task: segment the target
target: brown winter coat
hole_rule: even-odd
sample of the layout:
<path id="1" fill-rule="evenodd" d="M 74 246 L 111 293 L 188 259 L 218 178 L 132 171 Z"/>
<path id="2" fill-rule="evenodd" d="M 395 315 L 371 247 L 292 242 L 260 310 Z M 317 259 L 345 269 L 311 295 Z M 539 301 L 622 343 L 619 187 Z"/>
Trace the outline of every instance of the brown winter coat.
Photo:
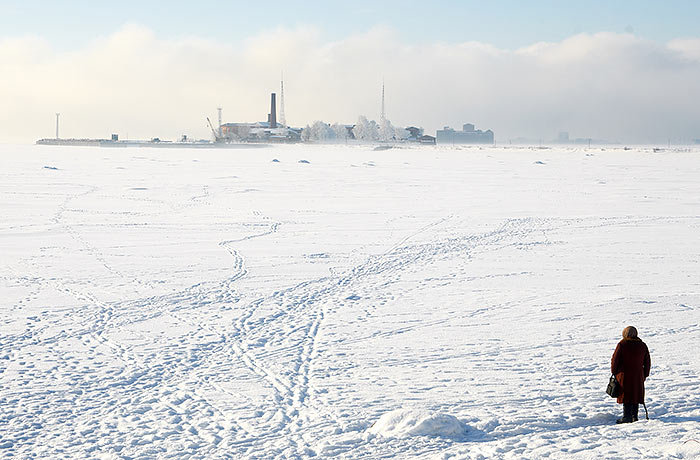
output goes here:
<path id="1" fill-rule="evenodd" d="M 611 364 L 611 371 L 616 377 L 621 387 L 621 391 L 617 399 L 618 403 L 644 403 L 644 381 L 649 376 L 651 363 L 648 348 L 642 340 L 636 337 L 632 338 L 625 338 L 619 342 L 612 357 Z"/>

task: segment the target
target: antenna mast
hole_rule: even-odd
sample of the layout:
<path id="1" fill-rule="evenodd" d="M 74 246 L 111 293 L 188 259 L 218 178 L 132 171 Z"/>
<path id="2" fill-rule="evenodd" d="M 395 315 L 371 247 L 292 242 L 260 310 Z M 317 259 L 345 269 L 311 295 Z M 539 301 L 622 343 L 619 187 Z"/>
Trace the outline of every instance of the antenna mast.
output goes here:
<path id="1" fill-rule="evenodd" d="M 217 108 L 218 114 L 218 137 L 221 138 L 222 136 L 222 108 L 220 107 Z"/>
<path id="2" fill-rule="evenodd" d="M 382 84 L 381 105 L 381 109 L 380 120 L 382 123 L 385 119 L 385 96 L 384 79 L 382 79 Z"/>
<path id="3" fill-rule="evenodd" d="M 281 77 L 281 81 L 280 102 L 280 124 L 283 128 L 287 127 L 285 115 L 284 104 L 284 90 L 283 73 L 282 71 Z"/>

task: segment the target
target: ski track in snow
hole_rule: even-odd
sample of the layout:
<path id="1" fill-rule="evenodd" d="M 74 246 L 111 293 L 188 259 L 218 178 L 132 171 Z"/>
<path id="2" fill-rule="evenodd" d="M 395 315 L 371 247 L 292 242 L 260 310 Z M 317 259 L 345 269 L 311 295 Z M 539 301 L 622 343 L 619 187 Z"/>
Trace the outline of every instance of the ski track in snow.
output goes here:
<path id="1" fill-rule="evenodd" d="M 639 256 L 623 239 L 637 228 L 697 228 L 700 218 L 696 213 L 487 218 L 484 231 L 461 231 L 462 222 L 479 218 L 454 209 L 437 217 L 432 209 L 417 207 L 426 217 L 410 218 L 398 211 L 380 247 L 373 238 L 355 244 L 364 254 L 345 250 L 348 256 L 319 259 L 331 275 L 297 273 L 298 258 L 265 276 L 270 248 L 294 248 L 309 225 L 254 208 L 252 223 L 237 217 L 203 239 L 226 253 L 222 268 L 181 289 L 164 289 L 158 274 L 147 280 L 115 254 L 115 246 L 87 230 L 93 214 L 79 211 L 97 196 L 113 198 L 115 190 L 104 186 L 66 183 L 55 185 L 78 190 L 66 193 L 46 225 L 56 233 L 56 249 L 28 250 L 0 272 L 8 299 L 1 321 L 9 328 L 0 335 L 0 453 L 9 458 L 80 457 L 127 458 L 308 458 L 312 457 L 375 458 L 413 457 L 458 458 L 631 457 L 615 439 L 619 430 L 633 437 L 644 437 L 644 430 L 657 430 L 662 444 L 646 442 L 648 458 L 695 458 L 696 450 L 681 443 L 695 432 L 686 424 L 700 421 L 700 404 L 680 397 L 700 390 L 693 360 L 680 361 L 673 370 L 661 361 L 653 371 L 673 374 L 651 382 L 650 394 L 671 394 L 668 401 L 651 400 L 652 421 L 621 428 L 613 426 L 615 408 L 600 396 L 586 414 L 581 399 L 600 394 L 615 337 L 578 335 L 569 327 L 622 328 L 590 317 L 627 302 L 633 293 L 621 283 L 589 282 L 605 295 L 576 291 L 564 273 L 579 269 L 564 265 L 568 245 L 614 253 L 617 244 L 629 265 Z M 434 408 L 460 417 L 470 427 L 464 440 L 427 437 L 385 439 L 365 431 L 380 415 L 397 407 Z M 693 316 L 700 297 L 691 280 L 674 295 L 641 286 L 654 300 L 636 300 L 624 315 L 604 313 L 619 321 L 638 320 L 647 326 L 650 344 L 662 349 L 680 338 L 700 333 L 698 323 L 657 325 L 641 305 Z M 149 210 L 136 215 L 154 223 L 171 215 L 215 220 L 237 209 L 225 200 L 242 192 L 206 184 L 187 198 L 115 196 L 123 202 L 140 203 Z M 560 346 L 537 338 L 572 340 L 589 352 L 606 339 L 604 354 L 574 365 Z M 488 333 L 493 326 L 518 328 L 515 341 Z M 557 273 L 563 286 L 551 286 L 538 278 L 543 273 Z M 7 226 L 0 235 L 11 244 L 22 224 Z M 556 378 L 563 397 L 545 391 L 547 378 Z M 71 257 L 77 257 L 92 273 L 74 273 Z M 601 232 L 620 232 L 620 236 L 596 239 L 593 247 L 586 240 Z M 62 272 L 45 263 L 66 257 Z M 659 261 L 672 257 L 660 247 Z M 580 271 L 593 279 L 595 268 Z M 561 301 L 567 289 L 576 297 Z M 697 243 L 689 251 L 697 262 Z M 236 231 L 233 237 L 224 236 L 228 227 Z M 253 196 L 240 206 L 256 203 Z M 283 264 L 287 256 L 274 254 Z M 677 425 L 668 433 L 663 425 Z"/>

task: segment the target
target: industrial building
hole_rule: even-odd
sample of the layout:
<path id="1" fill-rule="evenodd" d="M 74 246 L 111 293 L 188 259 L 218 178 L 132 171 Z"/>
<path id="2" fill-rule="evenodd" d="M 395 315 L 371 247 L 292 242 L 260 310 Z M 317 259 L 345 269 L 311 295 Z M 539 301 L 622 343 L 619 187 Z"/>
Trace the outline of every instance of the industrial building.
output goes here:
<path id="1" fill-rule="evenodd" d="M 220 125 L 221 139 L 222 142 L 242 141 L 249 142 L 298 142 L 301 138 L 301 129 L 290 128 L 277 122 L 276 97 L 276 93 L 271 93 L 270 111 L 265 122 L 241 123 L 225 123 Z"/>
<path id="2" fill-rule="evenodd" d="M 476 130 L 474 124 L 466 123 L 461 131 L 457 131 L 447 126 L 442 130 L 437 130 L 437 143 L 446 144 L 494 144 L 494 135 L 493 131 L 489 130 L 484 131 L 480 130 Z"/>

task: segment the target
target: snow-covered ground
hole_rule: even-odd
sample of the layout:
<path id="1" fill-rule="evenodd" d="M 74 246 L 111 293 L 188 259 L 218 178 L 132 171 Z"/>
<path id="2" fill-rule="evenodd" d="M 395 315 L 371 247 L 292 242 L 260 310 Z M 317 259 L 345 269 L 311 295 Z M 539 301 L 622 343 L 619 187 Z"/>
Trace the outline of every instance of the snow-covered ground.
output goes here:
<path id="1" fill-rule="evenodd" d="M 224 151 L 18 146 L 1 145 L 0 154 L 0 458 L 202 458 L 519 458 L 699 458 L 700 444 L 700 149 L 607 149 L 421 148 L 374 151 L 368 146 L 281 146 L 262 149 Z M 624 326 L 635 325 L 652 352 L 652 371 L 646 387 L 650 420 L 622 426 L 614 425 L 622 409 L 604 393 L 611 355 Z"/>

